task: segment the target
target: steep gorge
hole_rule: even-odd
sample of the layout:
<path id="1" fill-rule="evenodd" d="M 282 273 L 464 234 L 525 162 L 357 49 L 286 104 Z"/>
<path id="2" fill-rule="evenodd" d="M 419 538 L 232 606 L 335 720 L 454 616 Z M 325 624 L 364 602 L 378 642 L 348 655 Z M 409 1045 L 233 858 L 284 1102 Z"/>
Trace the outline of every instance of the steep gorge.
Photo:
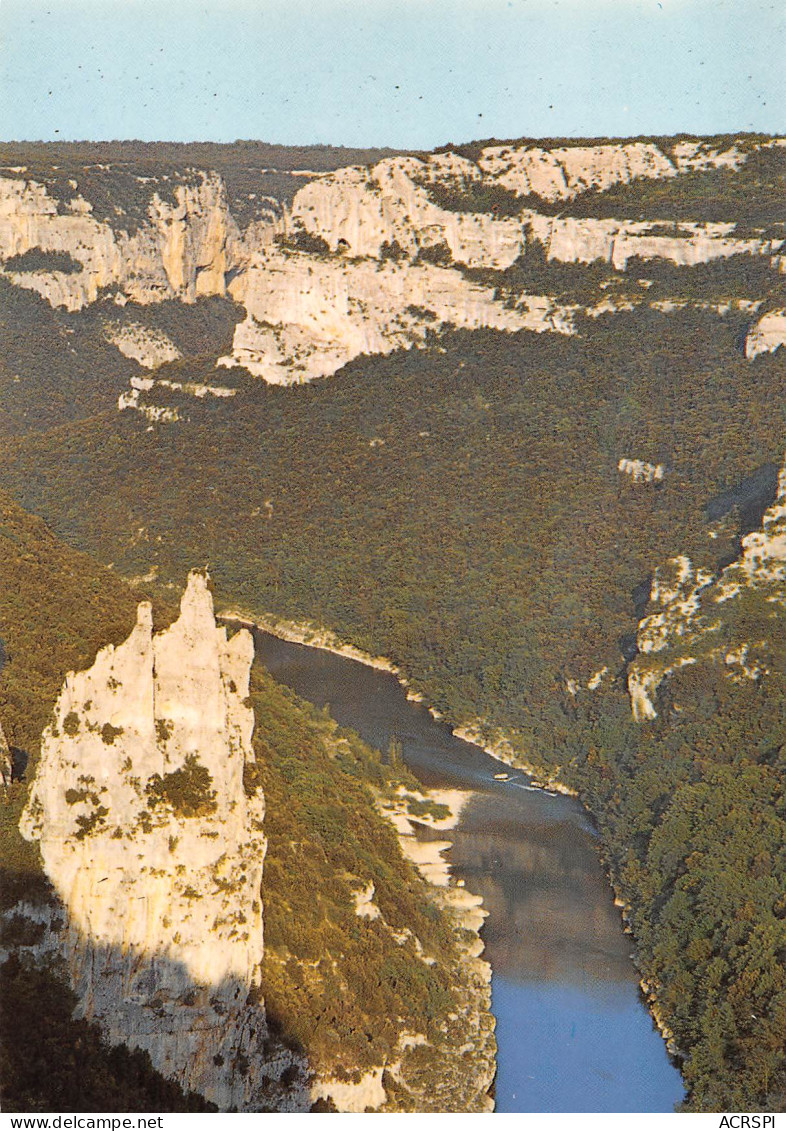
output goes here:
<path id="1" fill-rule="evenodd" d="M 70 200 L 55 199 L 42 182 L 20 176 L 24 169 L 6 170 L 0 180 L 0 257 L 3 274 L 17 286 L 35 289 L 54 305 L 76 311 L 100 300 L 148 304 L 173 299 L 192 304 L 200 296 L 230 295 L 247 309 L 225 363 L 241 365 L 270 382 L 288 384 L 331 374 L 354 357 L 408 347 L 452 327 L 573 331 L 578 312 L 618 308 L 613 296 L 589 304 L 561 299 L 546 285 L 523 294 L 504 294 L 504 274 L 537 247 L 554 264 L 606 264 L 613 274 L 624 273 L 630 261 L 662 261 L 688 266 L 744 256 L 761 257 L 777 269 L 783 239 L 764 230 L 738 234 L 734 215 L 725 222 L 680 222 L 582 217 L 538 212 L 538 200 L 550 207 L 611 188 L 721 168 L 733 176 L 748 160 L 750 147 L 682 141 L 669 152 L 651 142 L 544 148 L 521 143 L 481 148 L 472 159 L 457 152 L 387 157 L 375 164 L 306 175 L 290 206 L 261 197 L 255 217 L 241 230 L 232 213 L 224 181 L 218 173 L 192 171 L 170 179 L 134 178 L 149 200 L 142 219 L 132 222 L 119 204 L 113 220 L 99 220 L 74 178 Z M 499 275 L 503 288 L 466 277 L 468 269 Z M 124 353 L 130 338 L 110 329 L 109 336 Z M 70 258 L 73 269 L 63 269 L 56 257 Z M 159 344 L 141 357 L 162 356 Z"/>
<path id="2" fill-rule="evenodd" d="M 739 533 L 734 520 L 705 530 L 705 501 L 783 454 L 782 265 L 778 241 L 744 206 L 721 221 L 669 221 L 669 231 L 649 231 L 624 273 L 607 261 L 621 221 L 546 212 L 539 219 L 548 242 L 561 225 L 588 232 L 601 258 L 562 264 L 607 290 L 598 319 L 582 320 L 588 302 L 525 293 L 518 307 L 505 270 L 458 267 L 444 252 L 451 231 L 467 250 L 496 247 L 510 217 L 445 207 L 445 226 L 415 230 L 426 250 L 387 246 L 357 257 L 339 219 L 312 233 L 292 226 L 269 233 L 225 284 L 246 310 L 235 331 L 236 372 L 215 373 L 216 349 L 195 361 L 181 337 L 143 333 L 153 305 L 117 297 L 62 318 L 62 356 L 70 355 L 68 336 L 93 318 L 141 328 L 115 338 L 133 398 L 148 419 L 115 412 L 118 390 L 70 428 L 56 419 L 41 436 L 10 444 L 2 472 L 16 494 L 63 533 L 139 584 L 176 585 L 190 562 L 209 559 L 233 607 L 316 622 L 361 646 L 393 657 L 422 694 L 456 724 L 479 717 L 480 741 L 511 733 L 510 757 L 578 790 L 599 819 L 611 877 L 635 934 L 641 971 L 658 1016 L 685 1057 L 685 1077 L 694 1107 L 782 1104 L 782 891 L 783 655 L 779 587 L 758 568 L 779 562 L 778 554 L 749 554 L 779 531 L 777 514 L 742 549 L 754 571 L 733 598 L 715 601 L 738 566 L 725 567 Z M 328 373 L 357 355 L 417 343 L 426 349 L 358 359 L 325 388 L 269 389 L 243 370 L 280 382 Z M 371 934 L 395 921 L 378 878 L 357 867 L 351 896 L 384 908 L 381 918 L 360 917 Z M 366 169 L 331 174 L 305 186 L 313 199 L 343 177 L 373 202 Z M 637 631 L 630 598 L 659 567 L 656 602 Z M 687 265 L 710 248 L 732 247 L 729 279 Z M 378 1096 L 392 1076 L 362 1051 L 354 1066 Z M 563 333 L 543 337 L 512 332 L 537 301 L 542 323 Z M 277 1003 L 290 1004 L 286 946 L 275 957 Z M 294 906 L 302 922 L 310 911 L 290 890 L 284 914 L 270 911 L 267 942 Z M 536 238 L 513 272 L 544 257 L 551 280 L 558 262 Z M 681 296 L 654 281 L 678 253 Z M 640 719 L 631 719 L 630 693 L 651 669 L 655 681 L 638 700 Z M 626 188 L 678 183 L 676 174 L 633 180 Z M 753 150 L 728 164 L 729 183 L 742 174 Z M 486 319 L 498 329 L 450 334 L 446 322 L 480 328 Z M 550 202 L 566 209 L 595 190 Z M 181 306 L 196 316 L 214 299 Z M 473 193 L 450 183 L 465 206 Z M 151 372 L 134 371 L 126 350 Z M 385 1048 L 389 1066 L 404 1050 Z M 180 417 L 182 427 L 153 426 Z"/>

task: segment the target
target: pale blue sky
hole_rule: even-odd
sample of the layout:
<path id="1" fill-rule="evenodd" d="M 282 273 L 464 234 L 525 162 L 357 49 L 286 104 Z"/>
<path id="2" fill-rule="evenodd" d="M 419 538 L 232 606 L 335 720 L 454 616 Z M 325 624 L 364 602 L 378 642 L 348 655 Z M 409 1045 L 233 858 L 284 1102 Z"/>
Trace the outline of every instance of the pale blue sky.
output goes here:
<path id="1" fill-rule="evenodd" d="M 297 0 L 0 0 L 0 139 L 66 139 L 225 140 L 253 138 L 274 142 L 423 147 L 481 137 L 629 135 L 641 133 L 756 131 L 779 132 L 786 128 L 784 67 L 786 4 L 779 0 Z"/>

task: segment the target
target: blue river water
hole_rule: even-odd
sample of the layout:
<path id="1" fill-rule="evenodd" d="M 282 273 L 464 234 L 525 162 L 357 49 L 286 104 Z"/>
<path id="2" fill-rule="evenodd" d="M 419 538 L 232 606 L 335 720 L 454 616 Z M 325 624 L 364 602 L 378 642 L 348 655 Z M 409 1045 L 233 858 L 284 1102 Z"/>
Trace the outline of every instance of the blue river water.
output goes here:
<path id="1" fill-rule="evenodd" d="M 351 660 L 255 631 L 256 654 L 273 676 L 319 707 L 327 705 L 335 719 L 384 752 L 396 740 L 410 769 L 427 786 L 471 789 L 472 795 L 450 837 L 454 843 L 449 855 L 453 874 L 482 897 L 489 914 L 482 933 L 492 971 L 492 1007 L 497 1021 L 498 1071 L 495 1089 L 497 1112 L 670 1112 L 684 1095 L 681 1079 L 640 997 L 630 937 L 626 935 L 600 863 L 592 823 L 577 801 L 530 788 L 526 776 L 511 771 L 508 782 L 494 779 L 507 769 L 476 746 L 458 739 L 420 704 L 410 702 L 394 677 Z"/>

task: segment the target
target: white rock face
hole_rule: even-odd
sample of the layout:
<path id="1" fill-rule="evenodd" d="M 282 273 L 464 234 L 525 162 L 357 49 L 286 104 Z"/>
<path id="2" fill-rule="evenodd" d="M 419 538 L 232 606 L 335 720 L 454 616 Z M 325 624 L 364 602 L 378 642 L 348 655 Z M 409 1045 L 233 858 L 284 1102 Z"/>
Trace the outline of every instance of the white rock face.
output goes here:
<path id="1" fill-rule="evenodd" d="M 762 530 L 751 532 L 742 539 L 743 553 L 741 559 L 728 567 L 721 577 L 722 589 L 721 597 L 725 600 L 736 594 L 738 587 L 786 582 L 786 465 L 779 471 L 778 494 L 773 506 L 768 509 L 763 517 Z M 782 599 L 784 595 L 777 589 L 776 596 Z"/>
<path id="2" fill-rule="evenodd" d="M 381 913 L 379 907 L 372 901 L 375 893 L 375 888 L 373 881 L 369 881 L 367 885 L 354 893 L 356 915 L 360 918 L 369 919 L 377 919 L 381 917 Z"/>
<path id="3" fill-rule="evenodd" d="M 224 365 L 239 364 L 271 383 L 286 384 L 327 376 L 360 354 L 383 354 L 423 341 L 428 333 L 450 325 L 472 329 L 484 327 L 506 330 L 559 328 L 571 333 L 567 319 L 555 326 L 553 302 L 512 310 L 495 300 L 492 289 L 469 282 L 460 271 L 427 265 L 384 263 L 371 259 L 351 263 L 338 256 L 315 257 L 302 252 L 277 250 L 266 253 L 230 285 L 231 295 L 249 311 L 246 320 L 236 328 L 232 356 L 221 360 Z"/>
<path id="4" fill-rule="evenodd" d="M 591 691 L 597 690 L 601 685 L 609 670 L 607 665 L 605 665 L 600 669 L 594 673 L 587 683 L 587 688 Z"/>
<path id="5" fill-rule="evenodd" d="M 484 148 L 479 161 L 480 168 L 491 180 L 521 195 L 536 194 L 547 200 L 569 199 L 591 188 L 602 190 L 640 177 L 649 178 L 673 177 L 678 173 L 675 167 L 655 144 L 634 143 L 563 147 L 547 150 L 535 146 L 497 146 Z"/>
<path id="6" fill-rule="evenodd" d="M 62 214 L 42 184 L 22 179 L 0 178 L 0 261 L 34 250 L 67 252 L 82 265 L 82 272 L 71 274 L 60 272 L 11 272 L 10 277 L 16 285 L 36 290 L 53 305 L 75 311 L 96 300 L 102 288 L 116 287 L 127 297 L 144 304 L 174 297 L 189 303 L 201 295 L 225 294 L 225 276 L 242 262 L 244 254 L 236 224 L 229 212 L 223 180 L 215 174 L 195 174 L 195 182 L 176 186 L 174 205 L 154 196 L 148 212 L 148 221 L 132 236 L 90 216 L 91 205 L 77 197 Z"/>
<path id="7" fill-rule="evenodd" d="M 736 238 L 733 224 L 664 224 L 544 215 L 523 206 L 534 193 L 551 202 L 643 178 L 674 177 L 698 168 L 738 168 L 747 158 L 737 146 L 721 153 L 702 141 L 676 144 L 670 156 L 653 144 L 636 143 L 544 148 L 530 145 L 486 146 L 476 162 L 454 153 L 386 158 L 372 167 L 352 166 L 319 176 L 308 174 L 287 215 L 274 203 L 241 234 L 229 210 L 225 185 L 216 173 L 193 174 L 193 181 L 173 186 L 174 204 L 153 195 L 145 222 L 132 236 L 94 218 L 91 205 L 77 194 L 65 207 L 49 197 L 44 186 L 19 174 L 0 178 L 0 262 L 32 249 L 67 253 L 83 266 L 81 272 L 4 270 L 16 285 L 35 289 L 52 304 L 76 310 L 96 300 L 106 287 L 115 291 L 117 300 L 149 303 L 174 298 L 193 303 L 199 295 L 230 295 L 246 306 L 247 316 L 237 327 L 232 352 L 224 363 L 243 365 L 270 382 L 288 384 L 328 375 L 359 354 L 385 353 L 423 341 L 430 331 L 449 327 L 572 331 L 572 314 L 548 296 L 523 296 L 514 310 L 495 300 L 493 289 L 472 284 L 450 265 L 504 272 L 535 243 L 541 243 L 549 260 L 578 264 L 600 261 L 621 272 L 633 257 L 692 265 L 737 254 L 766 255 L 777 265 L 783 241 Z M 461 195 L 472 189 L 503 189 L 522 197 L 522 210 L 514 215 L 456 210 L 439 204 L 440 191 Z M 119 348 L 149 368 L 173 358 L 172 347 L 140 331 L 113 336 Z M 782 331 L 772 315 L 749 339 L 750 356 L 781 344 Z M 177 409 L 143 404 L 133 391 L 123 395 L 121 407 L 139 409 L 152 421 L 177 419 Z M 321 242 L 331 255 L 308 249 L 304 236 Z M 438 267 L 427 258 L 437 251 L 445 261 Z M 588 313 L 618 308 L 606 301 Z M 289 248 L 276 244 L 280 236 L 289 239 Z"/>
<path id="8" fill-rule="evenodd" d="M 314 1100 L 330 1098 L 340 1112 L 362 1113 L 368 1110 L 375 1111 L 385 1103 L 387 1098 L 382 1082 L 384 1067 L 379 1067 L 366 1072 L 357 1083 L 329 1079 L 321 1080 L 313 1087 L 312 1094 Z"/>
<path id="9" fill-rule="evenodd" d="M 747 359 L 751 360 L 763 353 L 774 352 L 786 343 L 786 310 L 778 310 L 765 313 L 748 334 L 745 343 L 745 355 Z"/>
<path id="10" fill-rule="evenodd" d="M 691 266 L 738 254 L 768 255 L 781 246 L 781 241 L 734 238 L 734 223 L 683 224 L 675 235 L 651 234 L 662 225 L 646 221 L 625 221 L 610 219 L 555 217 L 528 212 L 524 214 L 530 235 L 544 246 L 548 258 L 562 262 L 591 263 L 597 261 L 609 263 L 615 270 L 624 271 L 630 259 L 637 257 L 644 260 L 665 259 L 679 266 Z"/>
<path id="11" fill-rule="evenodd" d="M 9 746 L 1 724 L 0 726 L 0 786 L 4 787 L 10 785 L 12 778 L 13 766 Z"/>
<path id="12" fill-rule="evenodd" d="M 728 150 L 720 151 L 702 141 L 684 141 L 675 145 L 672 150 L 674 162 L 678 171 L 702 171 L 713 168 L 728 168 L 734 171 L 739 169 L 746 159 L 746 155 L 733 144 Z"/>
<path id="13" fill-rule="evenodd" d="M 522 222 L 513 218 L 498 219 L 489 213 L 455 212 L 442 208 L 431 200 L 424 184 L 449 179 L 462 186 L 469 180 L 481 180 L 477 169 L 474 176 L 462 165 L 439 163 L 437 169 L 448 176 L 437 176 L 431 162 L 409 157 L 397 157 L 383 160 L 371 169 L 352 167 L 340 170 L 305 186 L 295 196 L 292 207 L 293 225 L 325 240 L 331 250 L 345 249 L 351 256 L 379 258 L 385 245 L 398 245 L 408 258 L 414 258 L 421 248 L 447 247 L 455 261 L 471 267 L 487 267 L 502 270 L 510 266 L 520 254 L 523 246 Z"/>
<path id="14" fill-rule="evenodd" d="M 654 465 L 638 459 L 631 459 L 622 457 L 618 464 L 619 472 L 627 475 L 635 482 L 651 483 L 662 481 L 665 471 L 663 464 Z"/>
<path id="15" fill-rule="evenodd" d="M 167 362 L 180 359 L 182 355 L 175 345 L 161 332 L 133 323 L 122 326 L 117 324 L 109 323 L 105 326 L 104 335 L 107 340 L 116 346 L 123 355 L 138 362 L 143 368 L 153 369 Z"/>
<path id="16" fill-rule="evenodd" d="M 785 466 L 780 473 L 777 499 L 764 515 L 762 528 L 742 538 L 742 556 L 715 576 L 707 570 L 695 570 L 687 556 L 679 556 L 656 570 L 650 600 L 658 609 L 640 621 L 637 640 L 640 653 L 629 667 L 628 682 L 633 714 L 637 720 L 652 719 L 657 715 L 653 700 L 659 684 L 672 672 L 680 667 L 706 661 L 724 663 L 729 677 L 736 680 L 755 679 L 767 670 L 764 640 L 736 640 L 730 645 L 725 636 L 726 619 L 729 612 L 724 606 L 753 590 L 758 591 L 772 609 L 773 615 L 781 615 L 786 602 L 786 470 Z"/>
<path id="17" fill-rule="evenodd" d="M 225 628 L 217 628 L 206 577 L 191 573 L 177 622 L 154 636 L 150 605 L 140 604 L 136 626 L 124 644 L 102 649 L 90 670 L 69 674 L 56 705 L 53 723 L 44 731 L 40 764 L 20 826 L 24 836 L 39 843 L 45 869 L 65 909 L 68 918 L 60 942 L 83 1015 L 99 1022 L 110 1041 L 148 1050 L 155 1068 L 227 1110 L 255 1108 L 254 1073 L 238 1071 L 238 1064 L 259 1060 L 258 1044 L 266 1034 L 264 1010 L 246 1000 L 259 986 L 263 946 L 261 884 L 266 841 L 263 833 L 264 799 L 261 790 L 244 789 L 244 775 L 253 774 L 253 711 L 247 702 L 254 641 L 244 629 L 228 641 Z"/>

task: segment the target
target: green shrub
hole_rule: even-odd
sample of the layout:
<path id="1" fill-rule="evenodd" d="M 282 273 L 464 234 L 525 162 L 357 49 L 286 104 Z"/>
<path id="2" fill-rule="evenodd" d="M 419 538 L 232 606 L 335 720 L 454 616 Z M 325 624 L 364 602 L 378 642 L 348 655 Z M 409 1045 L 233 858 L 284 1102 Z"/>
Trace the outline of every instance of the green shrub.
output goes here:
<path id="1" fill-rule="evenodd" d="M 196 754 L 189 754 L 181 768 L 165 775 L 153 775 L 148 781 L 146 788 L 148 803 L 151 810 L 161 804 L 168 804 L 177 816 L 191 818 L 207 815 L 216 811 L 215 791 L 211 789 L 212 777 L 206 767 L 199 763 Z"/>
<path id="2" fill-rule="evenodd" d="M 78 714 L 72 710 L 65 717 L 63 721 L 63 730 L 69 737 L 73 737 L 80 732 L 80 722 Z"/>
<path id="3" fill-rule="evenodd" d="M 57 272 L 68 274 L 81 273 L 84 265 L 72 257 L 67 251 L 45 251 L 39 248 L 32 248 L 22 254 L 11 257 L 2 264 L 4 270 L 14 273 Z"/>

